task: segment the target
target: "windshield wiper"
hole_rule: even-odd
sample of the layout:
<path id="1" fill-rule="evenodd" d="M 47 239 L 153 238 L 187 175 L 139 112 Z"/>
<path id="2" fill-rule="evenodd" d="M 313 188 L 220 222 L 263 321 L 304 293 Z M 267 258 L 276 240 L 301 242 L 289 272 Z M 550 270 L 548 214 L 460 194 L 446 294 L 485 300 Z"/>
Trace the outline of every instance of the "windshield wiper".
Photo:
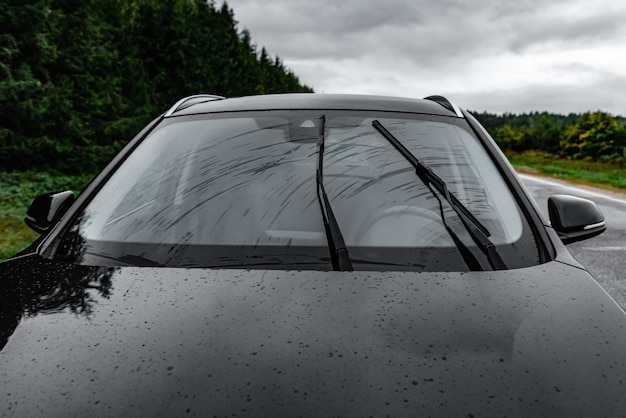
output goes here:
<path id="1" fill-rule="evenodd" d="M 319 123 L 317 167 L 316 172 L 317 194 L 321 209 L 331 257 L 333 268 L 340 271 L 352 271 L 353 269 L 346 246 L 337 221 L 335 217 L 323 184 L 323 166 L 324 146 L 325 124 L 325 116 L 322 116 Z"/>
<path id="2" fill-rule="evenodd" d="M 499 270 L 507 268 L 504 262 L 498 253 L 494 245 L 489 239 L 490 234 L 488 230 L 448 189 L 446 182 L 441 178 L 429 167 L 419 160 L 392 134 L 377 120 L 373 120 L 372 126 L 386 138 L 403 156 L 415 169 L 418 176 L 429 188 L 432 191 L 431 185 L 443 196 L 457 214 L 468 233 L 476 244 L 486 256 L 492 269 Z M 477 262 L 465 246 L 445 223 L 445 218 L 441 209 L 442 220 L 447 229 L 451 234 L 452 238 L 466 260 L 471 270 Z M 434 191 L 433 195 L 438 198 Z"/>

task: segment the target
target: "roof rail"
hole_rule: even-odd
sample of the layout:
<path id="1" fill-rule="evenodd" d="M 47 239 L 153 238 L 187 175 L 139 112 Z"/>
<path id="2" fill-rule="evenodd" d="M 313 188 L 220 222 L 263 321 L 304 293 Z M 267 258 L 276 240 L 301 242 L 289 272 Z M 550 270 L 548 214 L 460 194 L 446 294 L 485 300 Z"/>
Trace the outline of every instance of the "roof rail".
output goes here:
<path id="1" fill-rule="evenodd" d="M 226 97 L 221 96 L 206 94 L 199 94 L 186 97 L 176 102 L 169 110 L 165 112 L 164 117 L 168 117 L 177 111 L 182 110 L 196 104 L 201 103 L 207 102 L 215 100 L 220 100 Z"/>
<path id="2" fill-rule="evenodd" d="M 446 98 L 442 96 L 438 95 L 433 95 L 424 98 L 424 100 L 429 100 L 433 101 L 437 103 L 456 114 L 456 116 L 463 118 L 463 114 L 460 109 L 457 105 L 452 103 Z"/>

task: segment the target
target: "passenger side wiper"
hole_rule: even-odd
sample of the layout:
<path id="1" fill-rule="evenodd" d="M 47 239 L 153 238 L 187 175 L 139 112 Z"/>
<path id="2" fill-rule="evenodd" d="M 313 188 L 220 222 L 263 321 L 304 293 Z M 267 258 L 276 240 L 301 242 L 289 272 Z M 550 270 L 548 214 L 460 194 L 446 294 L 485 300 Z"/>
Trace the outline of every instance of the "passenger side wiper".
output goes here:
<path id="1" fill-rule="evenodd" d="M 325 125 L 325 117 L 321 116 L 318 138 L 318 153 L 316 174 L 317 194 L 321 209 L 331 257 L 333 268 L 340 271 L 352 271 L 353 267 L 340 229 L 337 221 L 335 217 L 323 184 L 323 163 L 324 147 Z"/>
<path id="2" fill-rule="evenodd" d="M 442 195 L 459 217 L 466 230 L 476 244 L 486 256 L 493 270 L 507 269 L 507 267 L 497 251 L 494 244 L 489 239 L 490 234 L 487 228 L 460 202 L 456 196 L 449 191 L 446 182 L 440 177 L 429 167 L 418 159 L 392 134 L 377 120 L 373 120 L 372 126 L 386 138 L 403 156 L 415 169 L 418 176 L 432 192 L 431 185 Z M 467 249 L 464 245 L 445 223 L 445 218 L 442 211 L 442 221 L 450 233 L 452 238 L 468 263 L 470 270 L 476 262 L 475 258 L 467 254 Z"/>

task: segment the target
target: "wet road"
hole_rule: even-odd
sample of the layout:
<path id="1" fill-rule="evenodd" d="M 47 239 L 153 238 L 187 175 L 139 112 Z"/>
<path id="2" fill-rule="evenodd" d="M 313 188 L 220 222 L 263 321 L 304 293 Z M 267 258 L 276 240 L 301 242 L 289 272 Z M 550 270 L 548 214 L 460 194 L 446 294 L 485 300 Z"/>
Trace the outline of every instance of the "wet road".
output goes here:
<path id="1" fill-rule="evenodd" d="M 619 194 L 592 188 L 575 186 L 561 181 L 526 175 L 519 175 L 538 203 L 540 208 L 547 217 L 547 198 L 554 194 L 566 194 L 578 196 L 592 200 L 597 204 L 604 215 L 607 223 L 607 230 L 600 236 L 584 241 L 571 244 L 567 247 L 575 258 L 589 270 L 600 283 L 622 306 L 626 308 L 626 194 Z"/>

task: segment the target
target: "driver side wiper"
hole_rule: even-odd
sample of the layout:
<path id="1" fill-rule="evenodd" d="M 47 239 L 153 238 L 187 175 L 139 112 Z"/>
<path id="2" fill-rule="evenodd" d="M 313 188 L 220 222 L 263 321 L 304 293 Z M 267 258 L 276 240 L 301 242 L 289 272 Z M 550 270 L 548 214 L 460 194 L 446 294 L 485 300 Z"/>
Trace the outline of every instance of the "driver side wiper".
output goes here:
<path id="1" fill-rule="evenodd" d="M 323 184 L 323 165 L 325 125 L 325 117 L 321 116 L 318 138 L 318 149 L 316 174 L 317 192 L 318 200 L 320 204 L 329 247 L 333 268 L 340 271 L 352 271 L 353 269 L 343 237 L 337 221 L 335 217 Z"/>
<path id="2" fill-rule="evenodd" d="M 476 244 L 486 256 L 493 270 L 499 270 L 507 268 L 504 262 L 497 251 L 494 244 L 489 239 L 490 234 L 488 230 L 458 199 L 448 188 L 446 182 L 440 177 L 428 166 L 419 160 L 392 134 L 377 120 L 373 120 L 372 126 L 388 140 L 403 156 L 415 169 L 419 178 L 428 186 L 432 185 L 446 200 L 457 214 L 468 233 Z M 452 237 L 455 242 L 461 251 L 463 251 L 463 245 L 453 233 Z"/>

